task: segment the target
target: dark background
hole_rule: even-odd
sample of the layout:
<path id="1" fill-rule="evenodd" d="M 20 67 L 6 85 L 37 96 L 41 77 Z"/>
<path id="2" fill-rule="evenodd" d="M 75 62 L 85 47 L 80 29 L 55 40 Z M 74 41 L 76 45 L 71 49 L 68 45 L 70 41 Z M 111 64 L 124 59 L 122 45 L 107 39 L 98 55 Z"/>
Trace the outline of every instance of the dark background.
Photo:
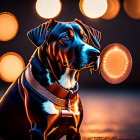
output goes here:
<path id="1" fill-rule="evenodd" d="M 62 4 L 62 10 L 60 14 L 56 19 L 60 21 L 72 21 L 76 18 L 80 19 L 84 23 L 91 26 L 97 30 L 101 31 L 102 35 L 101 43 L 102 49 L 106 46 L 111 43 L 119 43 L 127 47 L 130 52 L 132 56 L 133 61 L 133 65 L 132 70 L 128 78 L 123 82 L 119 84 L 115 85 L 110 84 L 105 81 L 99 73 L 100 72 L 94 72 L 91 76 L 89 70 L 85 70 L 81 71 L 80 76 L 79 82 L 80 88 L 105 88 L 114 89 L 118 88 L 129 89 L 129 88 L 134 89 L 139 89 L 140 81 L 140 74 L 139 76 L 140 68 L 139 62 L 140 60 L 140 20 L 136 20 L 131 18 L 124 12 L 123 5 L 123 1 L 121 1 L 121 9 L 117 17 L 111 20 L 95 19 L 90 19 L 82 14 L 79 8 L 79 0 L 61 0 Z M 33 28 L 34 28 L 46 21 L 46 19 L 41 18 L 37 13 L 35 9 L 35 5 L 36 1 L 34 0 L 4 0 L 0 2 L 0 12 L 10 12 L 15 15 L 19 23 L 19 30 L 15 38 L 9 41 L 5 42 L 0 42 L 0 56 L 9 51 L 19 53 L 24 59 L 26 66 L 32 54 L 36 48 L 28 39 L 26 33 Z M 10 84 L 0 80 L 0 85 L 1 89 L 3 88 L 7 88 Z"/>
<path id="2" fill-rule="evenodd" d="M 132 56 L 133 62 L 132 70 L 128 78 L 123 82 L 117 85 L 113 85 L 105 81 L 99 73 L 100 72 L 93 72 L 92 76 L 88 70 L 81 71 L 80 76 L 79 82 L 80 88 L 79 94 L 82 101 L 83 106 L 84 110 L 84 116 L 82 124 L 80 131 L 81 131 L 82 137 L 86 137 L 90 138 L 94 136 L 139 136 L 140 134 L 140 82 L 140 67 L 139 63 L 140 59 L 140 20 L 136 20 L 131 18 L 124 12 L 123 5 L 123 1 L 121 1 L 121 9 L 117 17 L 111 20 L 95 19 L 90 19 L 86 17 L 80 12 L 79 5 L 79 0 L 62 0 L 62 10 L 60 15 L 55 19 L 61 21 L 72 21 L 76 18 L 80 19 L 84 23 L 91 26 L 97 30 L 101 31 L 102 35 L 101 44 L 102 48 L 101 50 L 109 44 L 114 43 L 119 43 L 127 47 L 130 52 Z M 36 27 L 47 20 L 42 18 L 36 13 L 35 6 L 36 0 L 0 0 L 0 12 L 9 12 L 15 15 L 19 23 L 19 30 L 15 38 L 9 41 L 5 42 L 0 42 L 0 56 L 7 52 L 15 52 L 21 55 L 24 60 L 26 66 L 30 58 L 36 48 L 28 39 L 26 33 L 30 30 Z M 5 82 L 0 79 L 0 97 L 2 96 L 10 84 Z"/>

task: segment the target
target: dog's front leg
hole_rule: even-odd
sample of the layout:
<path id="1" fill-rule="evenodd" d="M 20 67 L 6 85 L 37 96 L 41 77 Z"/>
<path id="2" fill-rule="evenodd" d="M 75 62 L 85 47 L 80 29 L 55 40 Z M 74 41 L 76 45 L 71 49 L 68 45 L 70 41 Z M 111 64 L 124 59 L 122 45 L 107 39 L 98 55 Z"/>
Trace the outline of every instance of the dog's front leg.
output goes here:
<path id="1" fill-rule="evenodd" d="M 31 140 L 44 140 L 44 132 L 39 128 L 36 127 L 38 126 L 34 125 L 34 127 L 30 129 L 30 132 L 29 130 Z"/>

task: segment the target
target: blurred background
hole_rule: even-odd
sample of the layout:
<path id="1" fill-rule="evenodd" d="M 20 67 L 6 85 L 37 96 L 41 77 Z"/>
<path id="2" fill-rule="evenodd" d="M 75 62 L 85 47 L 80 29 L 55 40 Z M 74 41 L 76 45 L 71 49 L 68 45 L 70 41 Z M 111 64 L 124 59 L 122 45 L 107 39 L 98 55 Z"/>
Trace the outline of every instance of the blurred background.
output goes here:
<path id="1" fill-rule="evenodd" d="M 49 11 L 46 12 L 49 13 L 49 17 L 53 13 L 53 9 L 57 10 L 57 8 L 53 8 L 54 5 L 58 6 L 58 13 L 60 14 L 56 14 L 56 20 L 61 21 L 72 21 L 76 18 L 80 20 L 84 23 L 100 31 L 102 34 L 101 42 L 100 43 L 102 47 L 101 51 L 108 45 L 112 43 L 118 43 L 123 45 L 130 51 L 133 61 L 132 70 L 130 74 L 126 80 L 118 84 L 111 84 L 104 80 L 104 79 L 98 70 L 91 75 L 89 69 L 81 70 L 79 82 L 80 88 L 79 94 L 83 103 L 84 109 L 84 117 L 81 128 L 80 130 L 83 138 L 100 137 L 111 136 L 140 136 L 140 67 L 139 63 L 140 59 L 140 12 L 140 0 L 107 0 L 108 7 L 104 7 L 105 5 L 102 0 L 98 0 L 99 4 L 104 6 L 98 9 L 103 9 L 107 10 L 106 13 L 101 11 L 98 15 L 93 15 L 96 17 L 92 17 L 83 5 L 90 3 L 89 9 L 91 8 L 92 10 L 96 9 L 94 1 L 90 0 L 60 0 L 51 0 L 50 4 L 41 4 L 41 8 L 38 6 L 40 5 L 39 1 L 43 2 L 49 0 L 19 0 L 21 1 L 13 0 L 5 0 L 0 2 L 0 57 L 1 55 L 0 64 L 1 68 L 0 69 L 0 98 L 4 94 L 6 90 L 9 86 L 14 78 L 14 74 L 20 74 L 27 64 L 31 56 L 36 48 L 28 39 L 26 34 L 30 30 L 47 21 L 49 19 L 43 17 L 42 13 L 38 10 L 43 9 L 43 5 L 47 9 L 50 7 Z M 9 65 L 15 63 L 20 70 L 15 69 Z M 6 55 L 7 57 L 9 53 L 12 56 L 6 59 L 8 60 L 2 60 Z M 3 70 L 1 67 L 7 63 L 6 70 Z M 16 62 L 9 61 L 15 56 Z M 11 79 L 7 79 L 12 75 L 13 76 Z M 5 18 L 7 16 L 12 16 L 9 18 Z M 7 77 L 2 76 L 5 74 Z M 54 11 L 54 17 L 56 11 Z M 8 13 L 2 13 L 4 12 L 10 12 Z M 12 25 L 14 29 L 11 29 Z M 13 73 L 11 73 L 13 69 L 14 73 Z M 2 16 L 5 14 L 6 16 Z M 9 24 L 5 24 L 8 22 Z"/>

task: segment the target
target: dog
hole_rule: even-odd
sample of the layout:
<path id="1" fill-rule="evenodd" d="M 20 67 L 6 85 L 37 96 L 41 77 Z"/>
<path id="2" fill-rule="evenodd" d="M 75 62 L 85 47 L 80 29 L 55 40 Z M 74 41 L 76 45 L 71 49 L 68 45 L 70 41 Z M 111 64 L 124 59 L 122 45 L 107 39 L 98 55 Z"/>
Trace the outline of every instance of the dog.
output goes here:
<path id="1" fill-rule="evenodd" d="M 79 72 L 83 69 L 88 68 L 92 71 L 93 70 L 97 70 L 99 66 L 100 49 L 100 43 L 101 33 L 98 31 L 76 19 L 72 22 L 61 22 L 51 19 L 32 30 L 27 33 L 29 40 L 37 47 L 24 71 L 22 73 L 17 79 L 8 89 L 2 98 L 0 102 L 0 138 L 6 140 L 12 139 L 25 140 L 31 139 L 44 140 L 44 139 L 51 140 L 55 140 L 59 139 L 65 135 L 67 140 L 80 140 L 81 138 L 79 130 L 82 121 L 83 115 L 83 110 L 81 102 L 78 93 L 78 84 Z M 89 39 L 93 42 L 94 46 L 89 45 Z"/>

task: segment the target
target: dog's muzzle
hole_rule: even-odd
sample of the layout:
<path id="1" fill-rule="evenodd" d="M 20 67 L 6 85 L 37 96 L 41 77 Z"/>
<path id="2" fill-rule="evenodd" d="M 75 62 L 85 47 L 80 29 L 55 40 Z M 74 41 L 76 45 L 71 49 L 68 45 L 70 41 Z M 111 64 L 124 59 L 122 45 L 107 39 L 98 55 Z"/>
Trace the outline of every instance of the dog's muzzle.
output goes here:
<path id="1" fill-rule="evenodd" d="M 91 68 L 93 70 L 97 70 L 99 66 L 100 54 L 99 50 L 92 48 L 94 49 L 90 48 L 91 49 L 86 48 L 88 49 L 81 49 L 81 50 L 80 54 L 76 55 L 72 60 L 73 60 L 70 66 L 70 68 L 79 70 L 87 68 Z"/>
<path id="2" fill-rule="evenodd" d="M 89 50 L 87 51 L 88 59 L 88 63 L 87 67 L 94 69 L 92 70 L 97 70 L 99 66 L 100 54 L 100 53 L 97 49 L 96 51 L 94 50 Z"/>

